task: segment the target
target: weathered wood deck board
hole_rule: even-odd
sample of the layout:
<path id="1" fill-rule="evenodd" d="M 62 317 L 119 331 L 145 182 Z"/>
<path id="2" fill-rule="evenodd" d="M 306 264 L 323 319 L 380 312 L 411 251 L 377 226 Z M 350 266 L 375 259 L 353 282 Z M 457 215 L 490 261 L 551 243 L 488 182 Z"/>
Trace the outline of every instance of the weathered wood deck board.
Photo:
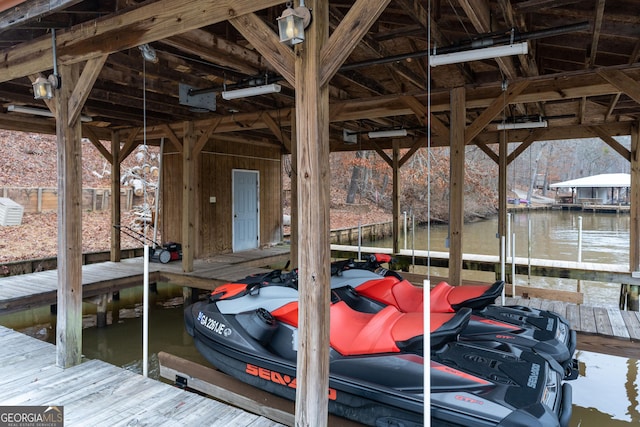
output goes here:
<path id="1" fill-rule="evenodd" d="M 580 331 L 586 333 L 597 333 L 596 321 L 593 309 L 593 307 L 581 305 L 580 308 Z"/>
<path id="2" fill-rule="evenodd" d="M 622 311 L 620 313 L 622 317 L 628 332 L 632 340 L 640 340 L 640 313 L 636 312 Z"/>
<path id="3" fill-rule="evenodd" d="M 580 330 L 580 313 L 579 306 L 575 304 L 568 304 L 566 307 L 566 318 L 569 323 L 571 328 L 575 330 Z"/>
<path id="4" fill-rule="evenodd" d="M 281 425 L 266 418 L 171 386 L 116 367 L 98 360 L 90 360 L 66 370 L 55 366 L 55 346 L 46 343 L 0 326 L 0 339 L 3 344 L 0 348 L 0 405 L 57 405 L 64 406 L 66 426 L 168 425 L 201 425 L 204 419 L 209 426 L 253 426 L 268 427 Z"/>
<path id="5" fill-rule="evenodd" d="M 621 311 L 617 308 L 603 307 L 598 307 L 555 301 L 553 305 L 553 311 L 564 316 L 578 335 L 578 349 L 634 358 L 640 357 L 640 353 L 638 341 L 640 340 L 640 313 L 636 312 Z M 535 305 L 535 302 L 519 297 L 514 298 L 507 298 L 504 302 L 508 305 Z M 548 305 L 543 303 L 543 307 Z"/>
<path id="6" fill-rule="evenodd" d="M 626 339 L 630 339 L 630 334 L 625 323 L 620 310 L 612 308 L 606 308 L 607 314 L 610 323 L 612 328 L 611 333 L 612 336 Z"/>
<path id="7" fill-rule="evenodd" d="M 613 329 L 612 329 L 607 310 L 601 307 L 594 307 L 593 310 L 595 322 L 596 329 L 597 333 L 610 336 L 613 335 Z"/>
<path id="8" fill-rule="evenodd" d="M 260 250 L 222 255 L 209 262 L 200 259 L 194 264 L 195 272 L 183 273 L 179 261 L 167 264 L 151 263 L 149 267 L 150 275 L 153 275 L 152 281 L 159 280 L 161 272 L 171 273 L 171 278 L 181 285 L 194 287 L 203 286 L 207 289 L 212 289 L 221 283 L 239 280 L 250 274 L 258 274 L 270 271 L 255 265 L 264 265 L 275 260 L 287 259 L 289 251 L 288 247 L 276 247 Z M 57 269 L 0 278 L 0 314 L 3 314 L 56 303 L 57 283 Z M 82 271 L 83 297 L 87 298 L 110 292 L 114 292 L 122 288 L 141 285 L 143 280 L 143 259 L 139 257 L 126 259 L 121 262 L 106 262 L 83 265 Z"/>

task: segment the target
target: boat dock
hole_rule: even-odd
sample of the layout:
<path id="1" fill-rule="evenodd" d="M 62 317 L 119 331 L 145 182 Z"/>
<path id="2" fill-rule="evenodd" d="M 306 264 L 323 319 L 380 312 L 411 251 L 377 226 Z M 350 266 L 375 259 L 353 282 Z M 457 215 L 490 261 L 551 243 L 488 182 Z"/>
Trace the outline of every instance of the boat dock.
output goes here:
<path id="1" fill-rule="evenodd" d="M 161 281 L 171 282 L 184 287 L 212 290 L 221 284 L 235 281 L 243 278 L 250 274 L 266 273 L 270 270 L 264 267 L 273 264 L 284 263 L 289 259 L 289 246 L 277 246 L 267 249 L 220 255 L 211 260 L 194 260 L 194 272 L 184 273 L 180 261 L 165 264 L 149 263 L 149 283 Z M 57 270 L 48 270 L 26 274 L 16 275 L 0 278 L 0 315 L 57 303 L 57 289 L 58 283 Z M 117 292 L 124 288 L 143 285 L 143 257 L 125 259 L 120 262 L 105 262 L 82 265 L 83 299 L 88 300 Z"/>
<path id="2" fill-rule="evenodd" d="M 98 360 L 89 360 L 70 368 L 64 369 L 57 367 L 55 346 L 0 326 L 0 406 L 62 406 L 64 411 L 64 426 L 129 426 L 138 425 L 171 426 L 207 425 L 212 426 L 265 427 L 282 425 L 269 419 L 220 402 L 114 366 Z"/>

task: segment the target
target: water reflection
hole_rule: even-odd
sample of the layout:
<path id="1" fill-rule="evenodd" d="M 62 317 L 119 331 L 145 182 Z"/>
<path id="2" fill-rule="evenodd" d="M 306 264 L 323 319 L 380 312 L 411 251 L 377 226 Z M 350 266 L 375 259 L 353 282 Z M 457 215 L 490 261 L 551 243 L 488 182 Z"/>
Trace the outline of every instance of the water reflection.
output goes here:
<path id="1" fill-rule="evenodd" d="M 573 415 L 571 421 L 571 426 L 589 427 L 598 427 L 605 426 L 609 427 L 640 425 L 640 403 L 638 399 L 640 387 L 640 379 L 638 375 L 639 362 L 635 359 L 627 359 L 619 357 L 583 351 L 577 351 L 577 357 L 580 363 L 580 377 L 572 382 L 573 392 Z"/>

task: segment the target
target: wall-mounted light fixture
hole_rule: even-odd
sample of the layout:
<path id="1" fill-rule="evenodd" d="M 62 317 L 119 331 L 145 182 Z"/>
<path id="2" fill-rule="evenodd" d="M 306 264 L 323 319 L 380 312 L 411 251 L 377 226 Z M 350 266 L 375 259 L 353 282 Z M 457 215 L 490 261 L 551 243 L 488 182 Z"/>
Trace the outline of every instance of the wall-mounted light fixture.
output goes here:
<path id="1" fill-rule="evenodd" d="M 48 79 L 42 76 L 38 77 L 32 84 L 33 88 L 34 98 L 37 99 L 53 99 L 53 90 L 57 83 L 59 79 L 53 79 L 54 75 L 50 75 Z"/>
<path id="2" fill-rule="evenodd" d="M 530 120 L 507 122 L 502 122 L 497 124 L 496 128 L 499 130 L 528 129 L 539 128 L 544 128 L 548 127 L 548 121 L 541 118 L 537 120 Z"/>
<path id="3" fill-rule="evenodd" d="M 376 131 L 368 132 L 368 137 L 371 139 L 380 138 L 403 137 L 408 134 L 406 129 L 393 129 L 389 130 Z"/>
<path id="4" fill-rule="evenodd" d="M 53 66 L 53 74 L 47 78 L 40 76 L 32 83 L 34 94 L 34 99 L 52 99 L 54 94 L 52 90 L 61 88 L 61 81 L 57 71 L 57 63 L 56 40 L 55 29 L 52 29 L 52 44 Z"/>
<path id="5" fill-rule="evenodd" d="M 18 105 L 11 104 L 7 106 L 7 111 L 11 112 L 36 115 L 38 116 L 54 118 L 54 114 L 49 110 Z M 91 116 L 81 115 L 81 122 L 90 122 L 93 120 Z"/>
<path id="6" fill-rule="evenodd" d="M 286 3 L 286 8 L 281 15 L 281 16 L 277 18 L 279 31 L 280 41 L 291 46 L 303 42 L 305 38 L 304 31 L 307 28 L 311 21 L 311 11 L 304 5 L 304 0 L 300 0 L 300 6 L 292 9 L 292 2 L 290 1 Z"/>
<path id="7" fill-rule="evenodd" d="M 528 54 L 528 42 L 522 42 L 520 43 L 488 47 L 484 48 L 467 50 L 442 54 L 434 54 L 429 56 L 429 66 L 434 67 L 444 65 L 488 59 L 513 55 Z"/>
<path id="8" fill-rule="evenodd" d="M 260 95 L 275 93 L 281 92 L 281 85 L 274 83 L 265 85 L 255 86 L 227 91 L 226 90 L 221 93 L 223 99 L 228 100 Z"/>

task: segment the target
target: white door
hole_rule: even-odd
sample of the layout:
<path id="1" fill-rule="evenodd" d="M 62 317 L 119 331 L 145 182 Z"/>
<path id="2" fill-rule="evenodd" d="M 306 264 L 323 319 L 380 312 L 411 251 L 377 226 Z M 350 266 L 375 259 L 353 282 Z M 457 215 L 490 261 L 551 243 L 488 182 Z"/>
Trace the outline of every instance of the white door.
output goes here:
<path id="1" fill-rule="evenodd" d="M 233 190 L 233 252 L 257 248 L 259 244 L 259 175 L 258 171 L 242 170 L 233 170 L 232 184 Z"/>

